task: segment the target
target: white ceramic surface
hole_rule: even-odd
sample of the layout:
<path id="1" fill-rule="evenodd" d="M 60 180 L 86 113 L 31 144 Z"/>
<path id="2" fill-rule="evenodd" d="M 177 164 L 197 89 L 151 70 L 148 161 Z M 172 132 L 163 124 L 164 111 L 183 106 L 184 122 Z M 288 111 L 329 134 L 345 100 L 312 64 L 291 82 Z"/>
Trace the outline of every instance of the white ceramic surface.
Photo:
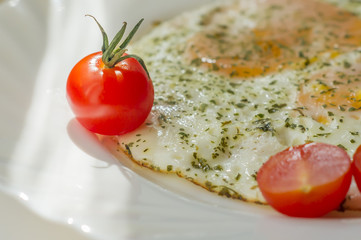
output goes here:
<path id="1" fill-rule="evenodd" d="M 146 20 L 139 34 L 144 34 L 150 27 L 152 21 L 167 19 L 178 13 L 212 0 L 182 1 L 154 0 L 6 0 L 0 3 L 0 188 L 0 239 L 37 239 L 94 239 L 98 240 L 165 239 L 169 240 L 184 239 L 326 239 L 330 240 L 343 238 L 356 239 L 361 233 L 361 217 L 339 218 L 332 215 L 325 218 L 309 220 L 284 217 L 267 208 L 229 200 L 218 197 L 181 180 L 155 174 L 138 167 L 126 160 L 118 162 L 99 144 L 95 136 L 86 131 L 74 120 L 65 98 L 65 87 L 67 75 L 74 64 L 82 57 L 99 49 L 101 42 L 99 30 L 91 19 L 83 17 L 87 13 L 94 14 L 112 36 L 117 31 L 123 21 L 133 24 L 143 16 Z"/>

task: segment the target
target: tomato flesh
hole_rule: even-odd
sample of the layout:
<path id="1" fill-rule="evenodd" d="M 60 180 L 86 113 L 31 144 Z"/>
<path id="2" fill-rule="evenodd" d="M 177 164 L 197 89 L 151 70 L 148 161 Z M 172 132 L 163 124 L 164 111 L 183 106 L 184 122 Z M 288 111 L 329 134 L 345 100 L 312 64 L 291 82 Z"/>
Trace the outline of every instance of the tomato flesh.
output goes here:
<path id="1" fill-rule="evenodd" d="M 77 63 L 72 70 L 69 75 L 67 83 L 67 95 L 68 101 L 77 119 L 84 127 L 93 132 L 106 135 L 117 135 L 129 132 L 137 128 L 145 121 L 151 110 L 154 98 L 154 91 L 151 79 L 149 79 L 146 72 L 136 59 L 130 58 L 122 61 L 112 68 L 106 68 L 102 60 L 102 53 L 98 52 L 89 55 Z"/>
<path id="2" fill-rule="evenodd" d="M 310 143 L 299 146 L 289 148 L 271 157 L 260 169 L 257 175 L 257 180 L 261 191 L 264 197 L 269 204 L 278 211 L 289 216 L 302 217 L 319 217 L 324 215 L 333 210 L 337 209 L 344 199 L 349 189 L 352 179 L 351 160 L 346 151 L 336 146 L 322 143 Z"/>
<path id="3" fill-rule="evenodd" d="M 360 145 L 355 152 L 353 157 L 352 168 L 353 175 L 357 185 L 358 188 L 361 192 L 361 145 Z"/>

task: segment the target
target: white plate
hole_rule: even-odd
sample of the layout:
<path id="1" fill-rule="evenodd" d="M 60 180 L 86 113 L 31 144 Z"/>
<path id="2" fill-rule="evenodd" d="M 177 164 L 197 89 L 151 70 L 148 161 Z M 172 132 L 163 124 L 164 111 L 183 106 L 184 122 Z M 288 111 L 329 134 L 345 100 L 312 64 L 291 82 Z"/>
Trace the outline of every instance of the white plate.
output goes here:
<path id="1" fill-rule="evenodd" d="M 96 138 L 78 125 L 68 107 L 65 97 L 66 78 L 72 66 L 82 57 L 99 49 L 101 45 L 101 36 L 97 27 L 91 19 L 83 17 L 87 12 L 96 16 L 111 36 L 117 31 L 123 21 L 127 21 L 132 25 L 142 17 L 146 19 L 140 34 L 146 32 L 153 21 L 166 19 L 180 12 L 211 0 L 186 1 L 148 0 L 48 0 L 10 0 L 0 3 L 0 187 L 0 239 L 73 239 L 97 239 L 101 240 L 120 239 L 165 239 L 169 240 L 182 239 L 328 239 L 353 238 L 361 233 L 361 218 L 336 218 L 332 215 L 322 219 L 305 220 L 284 217 L 267 208 L 221 198 L 180 180 L 154 174 L 138 167 L 126 160 L 118 162 L 98 143 Z"/>

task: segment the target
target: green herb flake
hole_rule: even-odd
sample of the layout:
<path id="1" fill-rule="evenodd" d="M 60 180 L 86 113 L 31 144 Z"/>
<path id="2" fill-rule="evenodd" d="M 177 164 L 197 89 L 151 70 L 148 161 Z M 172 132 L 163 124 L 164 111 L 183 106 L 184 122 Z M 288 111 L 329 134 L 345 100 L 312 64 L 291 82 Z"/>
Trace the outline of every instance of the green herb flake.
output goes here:
<path id="1" fill-rule="evenodd" d="M 202 60 L 200 58 L 196 58 L 191 61 L 191 65 L 200 66 L 202 64 Z"/>
<path id="2" fill-rule="evenodd" d="M 224 121 L 226 122 L 222 122 L 221 125 L 223 127 L 226 125 L 228 125 L 232 123 L 232 121 Z"/>
<path id="3" fill-rule="evenodd" d="M 207 110 L 208 105 L 204 103 L 202 103 L 199 108 L 199 109 L 201 112 L 205 112 L 206 108 Z"/>
<path id="4" fill-rule="evenodd" d="M 241 103 L 237 103 L 236 106 L 238 108 L 244 108 L 246 105 L 247 104 Z"/>
<path id="5" fill-rule="evenodd" d="M 347 148 L 341 144 L 338 144 L 337 146 L 347 151 Z"/>
<path id="6" fill-rule="evenodd" d="M 250 176 L 253 178 L 256 182 L 257 180 L 257 172 L 256 172 Z"/>
<path id="7" fill-rule="evenodd" d="M 344 61 L 343 64 L 344 68 L 348 69 L 349 68 L 352 66 L 351 63 L 347 62 L 349 61 Z"/>
<path id="8" fill-rule="evenodd" d="M 269 83 L 269 85 L 273 85 L 277 83 L 277 80 L 273 80 L 273 81 Z"/>
<path id="9" fill-rule="evenodd" d="M 327 136 L 331 135 L 331 133 L 319 133 L 317 134 L 312 136 L 315 137 L 329 137 Z"/>
<path id="10" fill-rule="evenodd" d="M 223 171 L 223 167 L 220 165 L 218 165 L 213 168 L 213 169 L 217 171 Z"/>
<path id="11" fill-rule="evenodd" d="M 167 165 L 167 171 L 169 172 L 173 170 L 173 165 Z"/>
<path id="12" fill-rule="evenodd" d="M 228 88 L 227 92 L 233 95 L 235 94 L 235 92 L 229 89 Z"/>
<path id="13" fill-rule="evenodd" d="M 132 155 L 132 153 L 130 148 L 131 146 L 130 145 L 132 144 L 125 144 L 125 148 L 127 152 L 131 157 Z"/>

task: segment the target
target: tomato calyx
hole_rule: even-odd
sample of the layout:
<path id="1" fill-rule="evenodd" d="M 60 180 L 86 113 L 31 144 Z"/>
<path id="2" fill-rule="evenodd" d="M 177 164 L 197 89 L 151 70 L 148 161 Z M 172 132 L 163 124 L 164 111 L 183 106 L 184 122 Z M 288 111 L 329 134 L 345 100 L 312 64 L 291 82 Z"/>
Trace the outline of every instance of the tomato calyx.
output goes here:
<path id="1" fill-rule="evenodd" d="M 118 32 L 110 43 L 109 42 L 108 37 L 105 31 L 101 25 L 94 16 L 88 14 L 84 16 L 88 16 L 93 18 L 97 24 L 102 34 L 103 39 L 102 52 L 102 60 L 106 68 L 113 68 L 117 64 L 122 61 L 129 58 L 134 58 L 139 62 L 146 72 L 150 79 L 149 73 L 143 60 L 138 56 L 134 54 L 125 54 L 127 50 L 126 48 L 144 20 L 144 17 L 139 21 L 131 31 L 124 41 L 117 47 L 124 35 L 127 25 L 124 21 L 122 28 Z"/>

